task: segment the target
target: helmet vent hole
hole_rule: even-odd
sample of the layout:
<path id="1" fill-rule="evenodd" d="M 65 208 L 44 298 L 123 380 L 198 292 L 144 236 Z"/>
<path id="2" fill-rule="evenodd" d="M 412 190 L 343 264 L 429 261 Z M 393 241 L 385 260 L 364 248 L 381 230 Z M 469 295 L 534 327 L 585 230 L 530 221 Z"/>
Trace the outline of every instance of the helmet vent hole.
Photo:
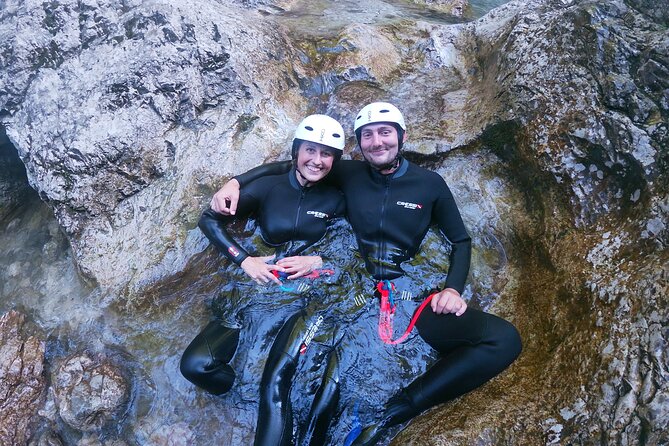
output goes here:
<path id="1" fill-rule="evenodd" d="M 391 111 L 387 109 L 382 109 L 384 110 L 380 110 L 380 113 L 388 113 Z"/>
<path id="2" fill-rule="evenodd" d="M 356 120 L 357 120 L 361 119 L 362 115 L 358 115 L 360 116 L 357 116 Z"/>
<path id="3" fill-rule="evenodd" d="M 337 133 L 333 133 L 332 136 L 335 138 L 340 138 L 341 136 L 341 135 Z"/>
<path id="4" fill-rule="evenodd" d="M 305 126 L 305 129 L 311 131 L 315 130 L 314 129 L 313 127 L 309 126 Z"/>

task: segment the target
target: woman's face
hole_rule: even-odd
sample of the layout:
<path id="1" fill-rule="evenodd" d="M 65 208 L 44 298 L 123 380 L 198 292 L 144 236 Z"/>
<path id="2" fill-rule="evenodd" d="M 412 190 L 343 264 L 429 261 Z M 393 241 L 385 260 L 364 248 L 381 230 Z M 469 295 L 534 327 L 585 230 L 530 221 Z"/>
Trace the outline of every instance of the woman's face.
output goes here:
<path id="1" fill-rule="evenodd" d="M 331 170 L 334 160 L 334 150 L 324 145 L 308 141 L 302 141 L 298 149 L 296 167 L 298 172 L 297 179 L 304 186 L 307 182 L 312 183 L 317 182 L 324 178 Z"/>

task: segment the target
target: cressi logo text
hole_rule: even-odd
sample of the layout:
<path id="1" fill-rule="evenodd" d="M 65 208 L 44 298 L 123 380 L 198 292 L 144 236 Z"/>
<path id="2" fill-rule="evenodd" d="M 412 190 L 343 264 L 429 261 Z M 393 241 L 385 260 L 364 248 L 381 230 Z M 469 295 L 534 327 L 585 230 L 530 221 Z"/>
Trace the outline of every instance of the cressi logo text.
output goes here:
<path id="1" fill-rule="evenodd" d="M 407 209 L 415 210 L 418 209 L 422 209 L 422 205 L 420 204 L 413 203 L 401 201 L 397 201 L 396 205 L 403 207 Z"/>

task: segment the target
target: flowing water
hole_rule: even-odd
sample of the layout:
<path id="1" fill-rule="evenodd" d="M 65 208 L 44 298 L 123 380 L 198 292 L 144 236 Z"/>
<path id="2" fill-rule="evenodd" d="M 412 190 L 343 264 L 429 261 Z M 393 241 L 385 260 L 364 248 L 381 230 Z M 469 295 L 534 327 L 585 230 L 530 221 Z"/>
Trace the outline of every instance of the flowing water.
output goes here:
<path id="1" fill-rule="evenodd" d="M 255 427 L 257 388 L 249 387 L 218 398 L 197 390 L 180 375 L 178 365 L 181 354 L 190 341 L 211 317 L 210 305 L 219 287 L 224 283 L 228 266 L 211 248 L 194 258 L 186 269 L 156 285 L 141 296 L 105 296 L 94 286 L 81 278 L 66 237 L 60 229 L 50 208 L 32 191 L 21 197 L 22 204 L 0 219 L 0 311 L 4 312 L 16 308 L 28 313 L 47 338 L 47 357 L 57 359 L 63 355 L 84 349 L 110 354 L 117 352 L 126 367 L 134 371 L 133 393 L 130 407 L 109 433 L 139 444 L 175 444 L 251 444 Z M 332 36 L 348 23 L 355 22 L 378 24 L 408 19 L 415 19 L 445 23 L 456 23 L 464 20 L 399 1 L 369 2 L 305 0 L 290 11 L 276 14 L 276 20 L 311 35 Z M 492 231 L 478 243 L 474 253 L 486 267 L 473 270 L 478 276 L 493 277 L 488 269 L 501 270 L 506 262 L 503 244 Z M 445 263 L 447 258 L 438 236 L 431 234 L 424 245 L 424 253 L 415 264 L 407 266 L 415 276 L 440 278 L 434 268 Z M 429 353 L 408 351 L 405 356 L 405 376 L 384 386 L 384 391 L 376 392 L 377 399 L 386 398 L 401 381 L 406 383 L 407 377 L 422 372 L 429 360 Z M 348 259 L 352 253 L 351 236 L 349 232 L 339 243 L 332 245 L 332 255 Z M 475 1 L 468 12 L 470 18 L 478 17 L 504 1 Z M 62 433 L 67 444 L 75 444 L 79 433 Z M 489 291 L 499 292 L 498 285 L 492 283 L 481 285 Z M 337 429 L 340 436 L 351 423 L 344 421 Z M 412 365 L 410 355 L 424 355 L 423 359 Z M 475 305 L 486 307 L 491 301 L 478 301 Z M 309 407 L 304 404 L 295 411 L 303 412 Z"/>
<path id="2" fill-rule="evenodd" d="M 288 10 L 277 15 L 277 20 L 287 26 L 294 32 L 307 36 L 316 37 L 330 37 L 334 36 L 345 27 L 354 23 L 391 25 L 408 20 L 418 20 L 432 23 L 443 24 L 459 23 L 479 18 L 492 9 L 505 3 L 505 0 L 480 0 L 472 2 L 465 12 L 463 17 L 457 17 L 440 11 L 428 9 L 424 6 L 409 1 L 393 0 L 386 1 L 376 0 L 365 0 L 361 1 L 345 0 L 332 1 L 326 0 L 300 0 Z M 327 20 L 322 19 L 327 16 Z"/>

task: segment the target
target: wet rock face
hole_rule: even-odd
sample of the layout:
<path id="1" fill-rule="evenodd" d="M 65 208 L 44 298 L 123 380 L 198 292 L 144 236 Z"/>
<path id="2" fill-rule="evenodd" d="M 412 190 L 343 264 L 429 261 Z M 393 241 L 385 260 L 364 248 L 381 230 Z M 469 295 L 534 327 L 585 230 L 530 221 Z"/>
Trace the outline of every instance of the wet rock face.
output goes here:
<path id="1" fill-rule="evenodd" d="M 19 157 L 15 149 L 7 137 L 4 128 L 0 124 L 0 222 L 15 209 L 26 202 L 31 191 L 26 177 L 25 168 Z"/>
<path id="2" fill-rule="evenodd" d="M 616 211 L 628 211 L 639 208 L 638 204 L 659 193 L 666 193 L 666 188 L 654 181 L 662 172 L 663 156 L 662 149 L 669 145 L 669 103 L 666 98 L 669 57 L 669 40 L 660 27 L 620 2 L 607 4 L 587 3 L 559 14 L 547 23 L 545 39 L 520 38 L 513 44 L 519 55 L 534 49 L 522 71 L 517 71 L 513 82 L 515 104 L 533 104 L 525 108 L 520 115 L 527 123 L 534 142 L 544 148 L 545 168 L 554 172 L 556 179 L 570 186 L 576 199 L 572 201 L 582 224 L 593 224 L 598 217 Z M 561 62 L 543 68 L 546 58 L 552 56 Z M 565 38 L 569 29 L 581 39 Z M 535 91 L 529 94 L 529 85 L 536 85 Z"/>
<path id="3" fill-rule="evenodd" d="M 0 75 L 4 93 L 0 98 L 0 112 L 9 137 L 26 165 L 29 181 L 54 208 L 59 222 L 71 237 L 82 271 L 106 288 L 115 288 L 165 274 L 160 264 L 175 266 L 196 249 L 199 238 L 187 240 L 189 230 L 195 227 L 196 214 L 221 178 L 264 159 L 258 148 L 286 142 L 287 131 L 299 117 L 294 111 L 292 68 L 283 60 L 289 50 L 275 27 L 265 26 L 257 13 L 214 1 L 199 3 L 197 8 L 168 2 L 125 2 L 121 8 L 116 2 L 63 0 L 44 3 L 6 2 L 0 15 L 0 52 L 5 69 Z M 162 233 L 139 238 L 159 221 Z M 267 121 L 267 110 L 281 110 Z M 170 245 L 171 255 L 165 256 L 166 243 Z M 258 158 L 244 155 L 259 152 Z"/>
<path id="4" fill-rule="evenodd" d="M 657 22 L 665 25 L 665 26 L 669 25 L 669 11 L 666 4 L 661 1 L 645 0 L 628 0 L 627 4 L 636 9 L 652 17 Z"/>
<path id="5" fill-rule="evenodd" d="M 42 403 L 45 386 L 44 367 L 44 355 L 45 347 L 44 342 L 35 337 L 24 334 L 25 324 L 25 315 L 12 311 L 0 316 L 0 444 L 15 445 L 26 444 L 31 435 L 30 424 L 35 418 Z"/>
<path id="6" fill-rule="evenodd" d="M 104 359 L 92 357 L 88 354 L 79 354 L 67 358 L 54 374 L 53 381 L 53 387 L 57 406 L 60 417 L 70 426 L 84 432 L 88 432 L 98 430 L 120 413 L 126 407 L 130 394 L 129 384 L 116 366 Z"/>
<path id="7" fill-rule="evenodd" d="M 505 4 L 478 22 L 460 27 L 432 27 L 428 61 L 442 69 L 456 69 L 466 87 L 449 96 L 463 104 L 463 114 L 472 121 L 460 125 L 470 140 L 491 148 L 507 163 L 508 176 L 525 194 L 528 221 L 513 226 L 518 239 L 510 244 L 510 258 L 520 260 L 521 274 L 516 292 L 507 296 L 514 301 L 515 321 L 521 329 L 526 348 L 517 365 L 485 389 L 413 423 L 393 444 L 420 444 L 421 435 L 433 438 L 437 444 L 599 444 L 665 444 L 668 419 L 659 402 L 667 400 L 667 278 L 669 204 L 667 171 L 669 110 L 667 72 L 669 65 L 669 48 L 666 27 L 647 2 L 636 9 L 633 2 L 579 2 L 543 1 Z M 455 413 L 478 413 L 475 427 Z M 522 382 L 523 396 L 508 388 L 509 381 Z M 504 395 L 496 408 L 486 408 L 498 391 Z M 447 129 L 442 137 L 451 138 Z"/>
<path id="8" fill-rule="evenodd" d="M 479 136 L 484 131 L 506 120 L 521 126 L 524 139 L 528 137 L 526 159 L 537 163 L 536 169 L 550 173 L 568 192 L 580 225 L 591 224 L 614 211 L 629 212 L 641 201 L 667 190 L 654 179 L 666 171 L 667 155 L 663 150 L 669 143 L 667 85 L 667 58 L 669 43 L 662 26 L 622 2 L 545 2 L 520 3 L 513 2 L 499 8 L 476 23 L 460 27 L 433 27 L 426 58 L 433 66 L 456 71 L 462 78 L 462 87 L 444 92 L 442 107 L 459 111 L 448 119 L 444 128 L 456 147 Z M 649 219 L 662 219 L 666 212 L 655 209 Z M 499 129 L 512 141 L 513 128 Z"/>

